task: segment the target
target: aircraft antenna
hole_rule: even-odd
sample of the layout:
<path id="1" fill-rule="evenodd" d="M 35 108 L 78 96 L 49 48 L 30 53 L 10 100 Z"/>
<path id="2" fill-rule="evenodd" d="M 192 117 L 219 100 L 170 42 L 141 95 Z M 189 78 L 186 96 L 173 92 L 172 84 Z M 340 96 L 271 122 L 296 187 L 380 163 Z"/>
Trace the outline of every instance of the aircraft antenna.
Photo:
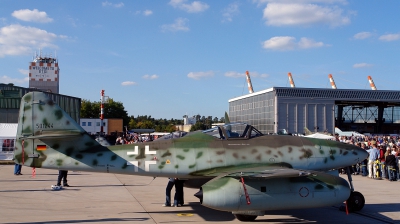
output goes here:
<path id="1" fill-rule="evenodd" d="M 377 90 L 377 89 L 373 81 L 371 76 L 368 76 L 368 81 L 369 79 L 370 86 L 372 90 Z"/>
<path id="2" fill-rule="evenodd" d="M 290 84 L 292 88 L 295 88 L 295 85 L 291 74 L 289 71 L 288 75 Z"/>
<path id="3" fill-rule="evenodd" d="M 337 88 L 332 75 L 330 74 L 327 76 L 329 77 L 332 88 L 333 89 L 337 89 Z"/>
<path id="4" fill-rule="evenodd" d="M 249 73 L 250 72 L 246 71 L 246 78 L 247 80 L 249 93 L 253 93 L 254 92 L 253 89 Z"/>

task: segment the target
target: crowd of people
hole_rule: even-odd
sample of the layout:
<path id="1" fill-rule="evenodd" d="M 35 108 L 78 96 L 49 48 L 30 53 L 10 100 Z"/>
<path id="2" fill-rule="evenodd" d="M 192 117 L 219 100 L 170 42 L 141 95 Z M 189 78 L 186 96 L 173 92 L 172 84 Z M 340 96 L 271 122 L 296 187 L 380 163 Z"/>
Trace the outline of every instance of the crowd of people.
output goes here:
<path id="1" fill-rule="evenodd" d="M 376 136 L 340 136 L 336 135 L 336 140 L 342 142 L 349 144 L 353 144 L 358 146 L 364 149 L 369 153 L 369 157 L 363 161 L 359 163 L 355 164 L 349 169 L 352 175 L 360 175 L 374 179 L 385 179 L 389 181 L 400 181 L 399 175 L 400 159 L 400 136 L 386 136 L 382 135 Z M 347 169 L 342 169 L 338 172 L 345 174 Z"/>
<path id="2" fill-rule="evenodd" d="M 122 135 L 117 138 L 115 144 L 117 145 L 130 144 L 134 144 L 140 142 L 146 142 L 155 140 L 159 137 L 156 135 L 142 135 L 135 133 L 129 133 Z"/>

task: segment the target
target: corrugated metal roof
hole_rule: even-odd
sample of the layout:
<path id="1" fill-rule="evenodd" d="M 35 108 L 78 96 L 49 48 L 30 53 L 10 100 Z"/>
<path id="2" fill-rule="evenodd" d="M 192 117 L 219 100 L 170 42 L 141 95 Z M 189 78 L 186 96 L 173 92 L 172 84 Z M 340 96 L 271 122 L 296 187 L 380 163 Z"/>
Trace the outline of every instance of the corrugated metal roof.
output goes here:
<path id="1" fill-rule="evenodd" d="M 390 90 L 375 90 L 353 89 L 327 89 L 307 88 L 275 87 L 268 89 L 230 99 L 229 102 L 233 102 L 234 101 L 251 97 L 265 93 L 275 91 L 277 97 L 283 97 L 309 98 L 328 98 L 338 100 L 358 100 L 377 101 L 396 102 L 400 102 L 400 91 Z"/>

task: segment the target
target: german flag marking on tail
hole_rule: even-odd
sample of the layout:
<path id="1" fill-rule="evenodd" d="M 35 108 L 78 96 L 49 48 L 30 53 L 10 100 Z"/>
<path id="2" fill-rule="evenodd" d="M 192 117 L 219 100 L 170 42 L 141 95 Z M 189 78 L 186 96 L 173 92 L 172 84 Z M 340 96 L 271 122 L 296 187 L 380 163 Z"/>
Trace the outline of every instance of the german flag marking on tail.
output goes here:
<path id="1" fill-rule="evenodd" d="M 42 151 L 47 149 L 47 146 L 45 145 L 37 145 L 37 149 L 38 151 Z"/>

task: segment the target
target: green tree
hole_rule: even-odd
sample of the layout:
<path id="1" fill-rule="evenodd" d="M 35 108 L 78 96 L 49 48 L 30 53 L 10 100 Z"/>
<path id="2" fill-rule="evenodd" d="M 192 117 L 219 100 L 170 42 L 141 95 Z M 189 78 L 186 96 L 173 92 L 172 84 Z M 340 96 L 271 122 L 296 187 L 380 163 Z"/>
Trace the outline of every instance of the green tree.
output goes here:
<path id="1" fill-rule="evenodd" d="M 107 118 L 122 118 L 123 120 L 123 125 L 126 126 L 127 126 L 130 120 L 130 119 L 128 116 L 127 112 L 124 107 L 122 103 L 120 102 L 114 101 L 111 97 L 108 102 L 109 103 L 104 104 L 104 117 Z"/>
<path id="2" fill-rule="evenodd" d="M 192 126 L 190 130 L 190 131 L 205 130 L 207 129 L 206 125 L 204 123 L 200 122 L 196 122 L 195 125 Z"/>
<path id="3" fill-rule="evenodd" d="M 81 102 L 80 117 L 83 118 L 100 118 L 100 103 L 92 102 L 88 100 L 83 99 Z"/>
<path id="4" fill-rule="evenodd" d="M 172 132 L 176 131 L 176 126 L 172 124 L 170 124 L 165 128 L 164 132 Z"/>
<path id="5" fill-rule="evenodd" d="M 130 121 L 130 119 L 127 114 L 127 112 L 124 108 L 123 104 L 121 102 L 117 102 L 110 98 L 108 102 L 109 103 L 104 104 L 104 118 L 122 118 L 123 120 L 123 126 L 127 126 Z M 101 102 L 99 101 L 92 102 L 88 100 L 82 100 L 81 103 L 80 117 L 85 118 L 100 118 L 101 111 L 100 110 L 101 106 Z"/>
<path id="6" fill-rule="evenodd" d="M 130 118 L 130 120 L 128 126 L 128 130 L 136 128 L 136 122 L 134 118 L 133 117 L 132 115 Z"/>
<path id="7" fill-rule="evenodd" d="M 219 118 L 215 117 L 214 116 L 213 123 L 218 123 L 218 119 Z"/>
<path id="8" fill-rule="evenodd" d="M 136 128 L 143 129 L 153 129 L 154 127 L 154 123 L 152 121 L 148 120 L 142 120 L 144 121 L 140 121 L 136 124 Z"/>

